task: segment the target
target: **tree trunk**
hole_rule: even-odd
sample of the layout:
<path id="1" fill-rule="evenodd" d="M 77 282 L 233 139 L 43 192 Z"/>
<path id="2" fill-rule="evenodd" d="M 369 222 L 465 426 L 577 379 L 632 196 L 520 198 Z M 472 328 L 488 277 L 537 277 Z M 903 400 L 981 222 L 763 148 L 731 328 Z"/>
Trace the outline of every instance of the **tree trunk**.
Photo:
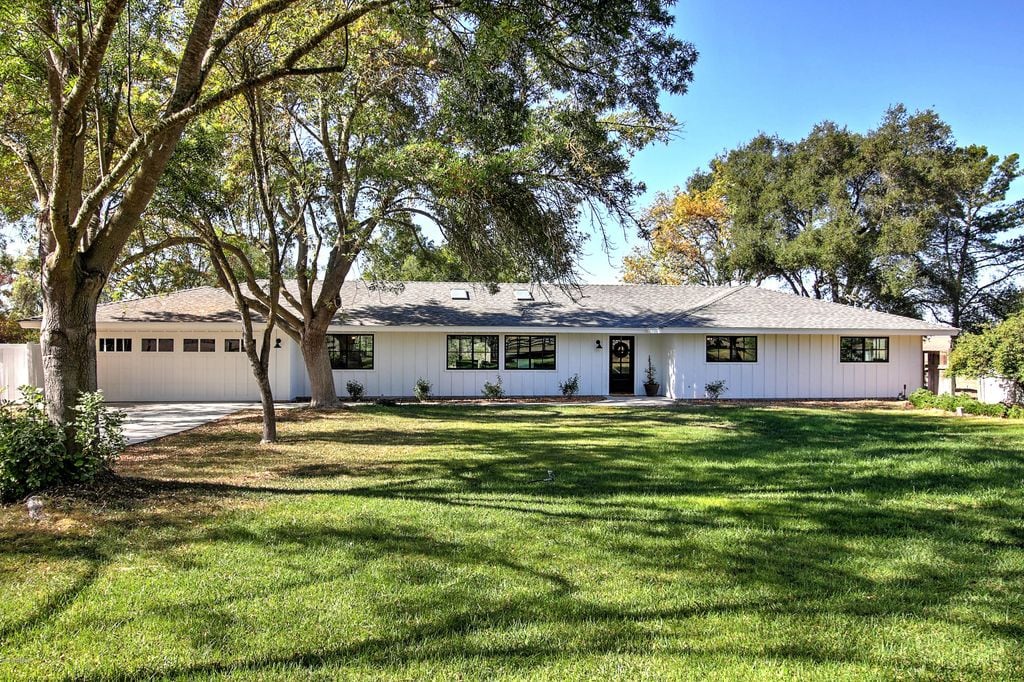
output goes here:
<path id="1" fill-rule="evenodd" d="M 263 417 L 263 423 L 261 443 L 266 444 L 273 443 L 277 441 L 276 415 L 271 384 L 269 377 L 269 363 L 263 360 L 270 358 L 261 358 L 259 353 L 255 350 L 253 337 L 247 333 L 246 343 L 247 353 L 260 394 Z M 268 349 L 265 355 L 269 355 L 269 348 L 269 344 L 264 344 Z"/>
<path id="2" fill-rule="evenodd" d="M 326 329 L 319 329 L 308 325 L 304 332 L 300 346 L 311 388 L 311 401 L 310 406 L 314 408 L 325 408 L 339 405 L 339 401 L 326 344 Z"/>
<path id="3" fill-rule="evenodd" d="M 71 267 L 55 271 L 44 262 L 42 275 L 43 309 L 41 328 L 41 340 L 45 398 L 49 419 L 64 428 L 66 444 L 72 452 L 75 448 L 73 424 L 75 415 L 73 409 L 81 392 L 97 391 L 96 346 L 96 309 L 103 282 L 103 276 L 84 274 L 75 258 Z"/>
<path id="4" fill-rule="evenodd" d="M 263 425 L 261 443 L 266 444 L 277 442 L 276 415 L 273 397 L 269 379 L 267 372 L 260 372 L 257 376 L 257 382 L 260 392 L 263 417 Z"/>

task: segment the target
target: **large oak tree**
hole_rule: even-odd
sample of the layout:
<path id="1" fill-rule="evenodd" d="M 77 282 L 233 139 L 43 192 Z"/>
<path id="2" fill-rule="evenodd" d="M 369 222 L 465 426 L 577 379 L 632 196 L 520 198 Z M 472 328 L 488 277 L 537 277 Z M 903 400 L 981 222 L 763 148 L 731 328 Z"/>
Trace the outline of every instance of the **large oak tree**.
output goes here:
<path id="1" fill-rule="evenodd" d="M 267 115 L 278 122 L 273 165 L 281 178 L 273 187 L 279 243 L 290 242 L 288 268 L 295 273 L 295 289 L 282 288 L 278 271 L 264 281 L 253 263 L 237 252 L 231 256 L 248 289 L 246 307 L 269 316 L 274 286 L 289 305 L 276 307 L 275 323 L 300 346 L 309 377 L 313 406 L 333 405 L 337 395 L 327 350 L 327 329 L 339 312 L 341 288 L 356 260 L 367 249 L 381 255 L 372 245 L 382 231 L 408 233 L 417 220 L 438 225 L 451 255 L 473 278 L 494 281 L 513 271 L 532 279 L 571 284 L 577 255 L 584 240 L 583 213 L 629 221 L 633 199 L 643 188 L 628 175 L 631 152 L 672 129 L 674 122 L 660 110 L 656 96 L 661 89 L 682 93 L 690 79 L 694 50 L 666 34 L 669 18 L 657 3 L 574 3 L 527 6 L 468 4 L 424 16 L 368 15 L 331 43 L 349 65 L 344 73 L 323 75 L 294 86 L 274 88 L 274 110 Z M 187 242 L 193 211 L 185 209 L 183 232 L 167 243 Z M 250 256 L 266 252 L 265 242 L 250 252 Z"/>
<path id="2" fill-rule="evenodd" d="M 285 80 L 349 72 L 349 53 L 331 38 L 351 35 L 360 18 L 388 17 L 394 27 L 409 26 L 429 37 L 449 33 L 453 41 L 467 43 L 467 55 L 494 48 L 502 67 L 488 72 L 482 59 L 471 80 L 450 82 L 451 106 L 496 104 L 494 111 L 462 111 L 477 122 L 490 121 L 492 129 L 476 128 L 478 140 L 493 132 L 499 145 L 507 123 L 522 135 L 535 108 L 583 133 L 551 151 L 570 156 L 582 145 L 632 145 L 661 124 L 658 97 L 662 88 L 681 93 L 690 79 L 695 51 L 669 34 L 671 19 L 663 2 L 645 1 L 378 0 L 345 3 L 311 0 L 266 0 L 262 2 L 111 0 L 104 2 L 33 0 L 21 7 L 4 5 L 0 97 L 0 144 L 21 166 L 32 189 L 32 210 L 39 242 L 43 304 L 42 336 L 46 395 L 50 417 L 69 428 L 76 394 L 96 388 L 95 308 L 111 272 L 153 198 L 177 146 L 192 122 L 242 95 Z M 544 219 L 546 215 L 514 172 L 497 186 L 473 171 L 479 162 L 457 138 L 440 138 L 406 159 L 424 166 L 430 155 L 458 156 L 465 169 L 454 188 L 483 201 L 431 202 L 456 233 L 482 219 L 513 216 Z M 351 245 L 364 239 L 365 228 L 381 216 L 359 215 L 348 209 L 335 216 L 341 236 L 327 241 L 331 252 L 311 314 L 317 318 L 333 315 L 330 292 L 345 278 Z M 338 107 L 327 101 L 327 132 L 334 139 L 359 100 L 351 98 Z M 303 118 L 317 124 L 316 103 L 308 99 Z M 358 184 L 335 189 L 335 201 L 349 198 Z M 345 172 L 345 156 L 323 159 Z M 615 189 L 598 182 L 592 189 L 597 194 Z M 621 174 L 601 176 L 603 181 L 622 182 Z M 255 55 L 239 69 L 237 55 Z M 564 226 L 552 221 L 541 226 L 558 231 Z M 433 181 L 456 182 L 443 172 Z M 520 107 L 505 106 L 518 98 Z M 572 194 L 552 199 L 570 201 Z"/>

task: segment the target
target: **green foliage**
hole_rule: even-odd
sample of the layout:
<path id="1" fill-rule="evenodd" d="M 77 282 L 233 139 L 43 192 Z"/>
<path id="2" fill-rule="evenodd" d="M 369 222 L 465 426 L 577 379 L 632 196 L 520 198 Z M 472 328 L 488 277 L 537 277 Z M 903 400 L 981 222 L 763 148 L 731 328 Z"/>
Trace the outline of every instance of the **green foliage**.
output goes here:
<path id="1" fill-rule="evenodd" d="M 105 408 L 101 392 L 81 394 L 76 405 L 76 439 L 79 452 L 67 453 L 63 431 L 48 420 L 41 390 L 30 386 L 20 388 L 23 399 L 20 403 L 0 402 L 0 500 L 10 501 L 59 484 L 91 481 L 99 473 L 108 467 L 126 445 L 121 428 L 124 414 Z"/>
<path id="2" fill-rule="evenodd" d="M 421 402 L 429 399 L 432 391 L 432 385 L 430 381 L 422 377 L 420 377 L 415 380 L 413 391 L 415 397 Z"/>
<path id="3" fill-rule="evenodd" d="M 1017 403 L 1024 403 L 1024 313 L 1018 313 L 997 324 L 984 327 L 981 332 L 973 334 L 965 334 L 959 337 L 949 356 L 947 374 L 976 378 L 994 376 L 1006 379 L 1013 385 L 1013 400 Z"/>
<path id="4" fill-rule="evenodd" d="M 645 375 L 645 385 L 651 385 L 657 383 L 656 371 L 652 361 L 651 356 L 648 356 L 648 361 L 647 366 L 644 371 Z"/>
<path id="5" fill-rule="evenodd" d="M 1019 303 L 1021 276 L 1024 272 L 1024 237 L 1018 233 L 1024 222 L 1024 199 L 1013 202 L 1006 201 L 1011 184 L 1021 176 L 1017 153 L 1001 158 L 983 146 L 970 145 L 965 147 L 953 147 L 938 156 L 923 181 L 922 195 L 933 207 L 923 250 L 918 256 L 921 279 L 920 296 L 924 306 L 938 318 L 963 329 L 977 330 L 987 321 L 998 319 L 1007 312 L 1007 303 Z"/>
<path id="6" fill-rule="evenodd" d="M 1006 417 L 1012 419 L 1024 419 L 1024 405 L 1011 405 L 1007 410 Z"/>
<path id="7" fill-rule="evenodd" d="M 499 374 L 495 382 L 485 381 L 483 385 L 482 394 L 485 399 L 499 399 L 505 397 L 505 392 L 502 385 L 502 379 Z"/>
<path id="8" fill-rule="evenodd" d="M 395 222 L 383 226 L 362 254 L 366 265 L 363 271 L 363 279 L 383 283 L 405 281 L 480 281 L 481 273 L 475 271 L 461 260 L 449 246 L 436 244 L 424 235 L 420 227 L 414 223 Z M 529 270 L 518 268 L 515 262 L 509 260 L 501 269 L 486 274 L 495 282 L 530 282 L 531 275 Z"/>
<path id="9" fill-rule="evenodd" d="M 917 389 L 911 393 L 908 397 L 909 402 L 915 407 L 920 409 L 925 408 L 930 408 L 934 406 L 936 395 L 931 391 L 923 387 Z"/>
<path id="10" fill-rule="evenodd" d="M 8 343 L 12 344 L 34 342 L 38 340 L 38 331 L 23 329 L 16 320 L 0 312 L 0 343 Z"/>
<path id="11" fill-rule="evenodd" d="M 364 396 L 365 388 L 363 384 L 356 380 L 350 380 L 345 383 L 346 390 L 353 401 L 359 401 Z"/>
<path id="12" fill-rule="evenodd" d="M 727 389 L 725 380 L 716 380 L 705 384 L 705 393 L 708 398 L 712 400 L 718 400 Z"/>
<path id="13" fill-rule="evenodd" d="M 0 402 L 0 501 L 9 502 L 33 492 L 47 488 L 66 480 L 66 457 L 63 432 L 51 423 L 47 417 L 41 391 L 33 387 L 25 386 L 20 388 L 23 398 L 23 403 Z"/>
<path id="14" fill-rule="evenodd" d="M 963 412 L 967 414 L 997 417 L 1003 417 L 1007 415 L 1007 407 L 1000 403 L 984 403 L 968 396 L 960 396 L 958 406 L 962 408 Z"/>
<path id="15" fill-rule="evenodd" d="M 646 243 L 625 261 L 627 280 L 706 283 L 779 281 L 796 294 L 904 314 L 931 313 L 937 319 L 965 329 L 1002 315 L 1019 296 L 1019 275 L 1024 273 L 1024 238 L 1015 233 L 1024 222 L 1024 200 L 1006 203 L 1007 190 L 1020 173 L 1016 154 L 1000 159 L 979 145 L 958 146 L 949 126 L 933 111 L 910 113 L 902 105 L 888 109 L 878 127 L 861 135 L 829 121 L 818 124 L 801 141 L 791 141 L 763 134 L 712 161 L 709 173 L 700 173 L 672 196 L 659 196 L 648 211 L 649 223 L 641 233 Z"/>
<path id="16" fill-rule="evenodd" d="M 34 317 L 42 312 L 42 297 L 40 283 L 40 264 L 38 256 L 29 249 L 19 256 L 13 256 L 0 252 L 0 310 L 6 309 L 14 320 Z"/>
<path id="17" fill-rule="evenodd" d="M 77 447 L 75 452 L 69 454 L 69 461 L 73 471 L 73 479 L 77 481 L 90 481 L 100 472 L 109 466 L 125 447 L 127 442 L 122 429 L 125 412 L 106 408 L 102 391 L 82 393 L 75 406 L 74 436 Z"/>
<path id="18" fill-rule="evenodd" d="M 576 373 L 559 383 L 559 389 L 562 395 L 566 397 L 571 397 L 578 394 L 579 390 L 580 375 Z"/>
<path id="19" fill-rule="evenodd" d="M 938 409 L 953 413 L 959 408 L 966 414 L 999 417 L 1009 416 L 1014 417 L 1019 414 L 1016 410 L 1008 409 L 1005 405 L 998 403 L 990 404 L 981 402 L 970 396 L 962 394 L 954 396 L 950 394 L 937 395 L 924 388 L 920 388 L 911 393 L 908 399 L 915 408 L 922 409 Z"/>

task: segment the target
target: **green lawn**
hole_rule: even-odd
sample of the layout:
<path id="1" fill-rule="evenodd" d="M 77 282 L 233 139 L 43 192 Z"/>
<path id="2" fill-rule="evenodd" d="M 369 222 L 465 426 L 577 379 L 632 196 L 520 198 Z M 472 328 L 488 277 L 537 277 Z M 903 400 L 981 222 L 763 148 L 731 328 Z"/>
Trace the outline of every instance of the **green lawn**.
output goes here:
<path id="1" fill-rule="evenodd" d="M 293 412 L 281 425 L 282 444 L 260 449 L 254 418 L 219 424 L 132 450 L 118 468 L 122 481 L 51 503 L 48 521 L 31 527 L 20 507 L 0 508 L 0 679 L 316 679 L 341 677 L 544 678 L 1022 678 L 1024 663 L 1024 423 L 906 412 L 737 407 L 635 410 L 597 407 L 444 407 L 359 407 L 326 415 Z"/>

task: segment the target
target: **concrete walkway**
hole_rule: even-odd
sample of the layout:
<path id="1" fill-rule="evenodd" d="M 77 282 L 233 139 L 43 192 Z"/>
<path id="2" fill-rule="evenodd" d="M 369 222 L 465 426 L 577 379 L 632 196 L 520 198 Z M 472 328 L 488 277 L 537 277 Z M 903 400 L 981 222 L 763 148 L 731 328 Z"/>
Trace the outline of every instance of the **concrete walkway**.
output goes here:
<path id="1" fill-rule="evenodd" d="M 614 395 L 594 404 L 605 406 L 626 407 L 663 407 L 675 405 L 677 401 L 673 399 L 662 396 L 646 397 L 648 396 L 640 396 Z"/>
<path id="2" fill-rule="evenodd" d="M 219 419 L 244 409 L 259 409 L 259 403 L 234 402 L 230 403 L 111 403 L 113 408 L 125 411 L 124 433 L 130 445 L 147 441 L 188 430 Z"/>

